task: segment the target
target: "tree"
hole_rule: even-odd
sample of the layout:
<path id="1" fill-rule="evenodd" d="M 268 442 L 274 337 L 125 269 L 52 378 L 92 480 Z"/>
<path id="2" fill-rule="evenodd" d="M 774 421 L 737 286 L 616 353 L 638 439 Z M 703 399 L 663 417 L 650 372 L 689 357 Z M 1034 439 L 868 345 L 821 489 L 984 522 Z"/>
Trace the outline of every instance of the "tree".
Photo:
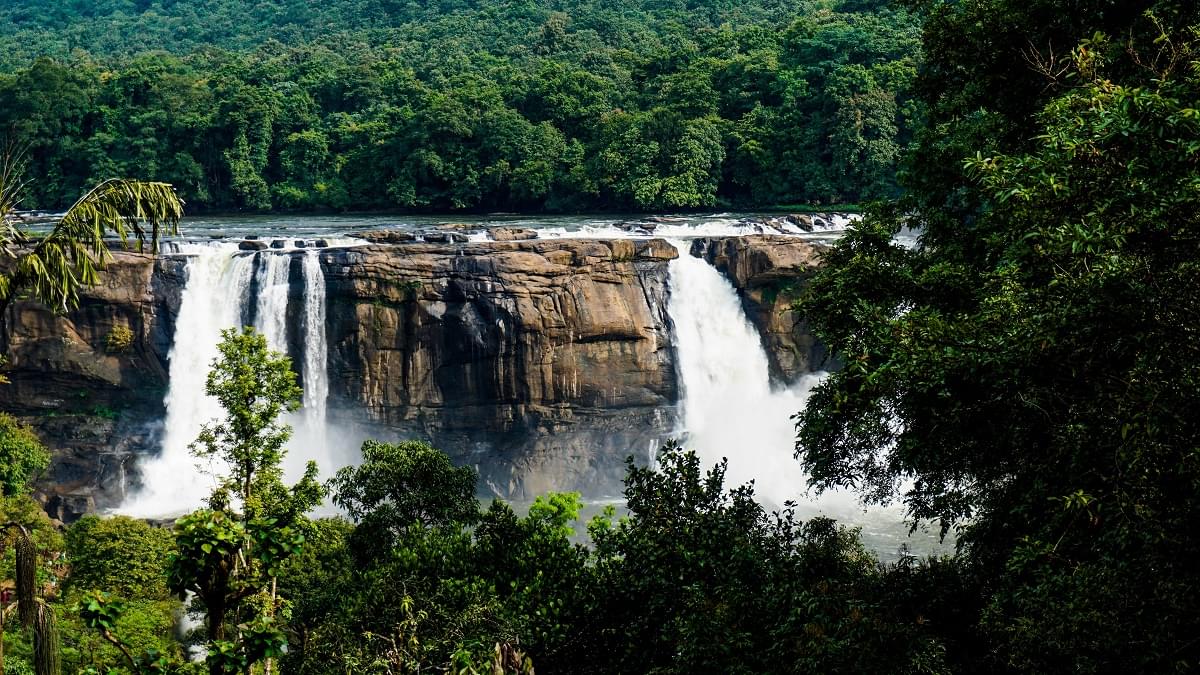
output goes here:
<path id="1" fill-rule="evenodd" d="M 183 597 L 191 591 L 200 601 L 206 614 L 208 665 L 211 674 L 242 672 L 257 662 L 279 656 L 286 644 L 280 613 L 284 606 L 276 591 L 275 579 L 283 562 L 301 549 L 304 538 L 297 526 L 305 513 L 321 501 L 323 491 L 315 479 L 318 467 L 310 461 L 305 476 L 290 488 L 284 485 L 280 465 L 291 429 L 277 421 L 280 413 L 298 408 L 301 395 L 288 359 L 269 351 L 265 338 L 248 327 L 243 330 L 226 329 L 206 385 L 206 392 L 220 401 L 226 412 L 226 419 L 205 426 L 192 450 L 200 456 L 215 456 L 225 461 L 230 471 L 210 499 L 210 508 L 183 517 L 175 525 L 176 551 L 170 559 L 169 589 Z M 229 634 L 230 619 L 238 626 L 236 636 Z M 241 510 L 233 510 L 233 499 L 238 500 Z"/>
<path id="2" fill-rule="evenodd" d="M 230 498 L 238 500 L 243 510 L 243 521 L 248 522 L 260 517 L 273 517 L 286 526 L 320 501 L 320 489 L 315 479 L 317 465 L 309 461 L 306 476 L 289 491 L 282 483 L 281 464 L 291 432 L 291 427 L 277 420 L 282 413 L 295 411 L 300 407 L 302 393 L 289 359 L 270 351 L 264 336 L 248 327 L 242 330 L 228 329 L 222 331 L 222 340 L 218 347 L 220 354 L 207 378 L 205 392 L 218 400 L 227 413 L 225 419 L 205 425 L 191 449 L 197 456 L 222 460 L 230 470 L 209 502 L 216 511 L 228 508 Z"/>
<path id="3" fill-rule="evenodd" d="M 330 482 L 333 499 L 357 524 L 352 540 L 357 551 L 366 556 L 387 554 L 407 528 L 458 528 L 479 521 L 479 507 L 475 498 L 476 472 L 469 467 L 455 467 L 446 455 L 422 441 L 406 441 L 396 444 L 367 440 L 362 447 L 363 462 L 358 466 L 342 468 Z"/>
<path id="4" fill-rule="evenodd" d="M 166 586 L 166 575 L 168 559 L 173 543 L 170 530 L 153 527 L 143 521 L 123 516 L 100 517 L 89 513 L 71 526 L 66 533 L 66 552 L 71 565 L 71 572 L 67 583 L 68 589 L 83 591 L 99 589 L 128 598 L 165 599 L 170 595 Z"/>
<path id="5" fill-rule="evenodd" d="M 829 672 L 940 672 L 939 643 L 921 627 L 919 617 L 892 608 L 884 591 L 885 574 L 871 554 L 865 550 L 856 532 L 823 517 L 799 523 L 790 510 L 768 515 L 754 498 L 753 485 L 725 486 L 725 461 L 706 469 L 695 454 L 672 443 L 661 449 L 656 469 L 630 465 L 625 492 L 631 516 L 615 524 L 604 518 L 594 519 L 589 528 L 593 537 L 600 598 L 592 611 L 594 624 L 583 639 L 594 640 L 595 672 L 732 673 Z"/>
<path id="6" fill-rule="evenodd" d="M 134 238 L 140 251 L 148 240 L 155 251 L 161 234 L 175 234 L 183 209 L 182 203 L 169 184 L 122 179 L 110 179 L 99 183 L 70 206 L 47 235 L 39 237 L 31 235 L 10 219 L 25 186 L 22 176 L 24 165 L 22 152 L 10 143 L 0 155 L 0 251 L 10 261 L 0 272 L 0 313 L 20 293 L 27 290 L 34 298 L 55 309 L 65 311 L 78 304 L 80 287 L 97 283 L 99 272 L 111 255 L 105 237 L 111 235 L 118 237 L 124 246 Z"/>
<path id="7" fill-rule="evenodd" d="M 950 124 L 913 159 L 920 163 L 969 141 L 982 150 L 960 157 L 953 171 L 922 175 L 907 202 L 872 215 L 827 256 L 827 267 L 813 282 L 804 309 L 847 364 L 816 391 L 801 419 L 797 449 L 818 484 L 857 486 L 873 501 L 902 497 L 913 516 L 960 528 L 961 562 L 978 581 L 983 601 L 975 626 L 985 641 L 957 659 L 999 670 L 1046 672 L 1179 672 L 1200 664 L 1194 589 L 1200 582 L 1192 562 L 1200 547 L 1192 524 L 1200 513 L 1200 471 L 1195 461 L 1200 360 L 1195 341 L 1196 296 L 1200 198 L 1196 188 L 1200 130 L 1200 7 L 1166 1 L 1153 13 L 1118 27 L 1119 42 L 1091 32 L 1063 61 L 1044 61 L 1041 112 L 1024 118 L 1024 101 L 979 127 L 980 117 Z M 1006 2 L 990 2 L 1002 22 L 1024 26 L 1046 9 L 1040 2 L 1025 11 Z M 891 240 L 902 225 L 924 227 L 920 246 L 911 251 Z M 1070 18 L 1099 27 L 1126 13 L 1114 3 L 1107 12 Z M 998 128 L 1031 130 L 1015 142 L 989 133 Z M 944 14 L 932 24 L 935 45 L 947 39 Z M 946 74 L 954 68 L 937 52 L 929 72 Z M 981 72 L 968 92 L 988 81 Z"/>
<path id="8" fill-rule="evenodd" d="M 515 674 L 531 673 L 530 649 L 562 646 L 563 574 L 585 575 L 584 555 L 568 541 L 566 522 L 576 516 L 579 504 L 575 495 L 539 500 L 527 518 L 518 518 L 508 506 L 496 502 L 482 517 L 475 496 L 475 472 L 468 467 L 455 468 L 446 455 L 419 441 L 393 444 L 369 441 L 363 445 L 364 464 L 343 469 L 332 482 L 336 500 L 357 523 L 353 532 L 340 531 L 344 523 L 322 522 L 316 536 L 333 539 L 327 555 L 312 555 L 310 567 L 301 568 L 290 562 L 280 587 L 324 585 L 303 591 L 295 613 L 307 622 L 298 628 L 306 639 L 286 656 L 288 672 L 325 673 L 335 668 L 362 671 L 381 669 L 405 673 L 444 670 L 464 674 L 488 672 Z"/>
<path id="9" fill-rule="evenodd" d="M 48 466 L 50 461 L 50 454 L 29 426 L 22 424 L 6 413 L 0 413 L 0 497 L 10 497 L 27 493 L 31 479 Z"/>

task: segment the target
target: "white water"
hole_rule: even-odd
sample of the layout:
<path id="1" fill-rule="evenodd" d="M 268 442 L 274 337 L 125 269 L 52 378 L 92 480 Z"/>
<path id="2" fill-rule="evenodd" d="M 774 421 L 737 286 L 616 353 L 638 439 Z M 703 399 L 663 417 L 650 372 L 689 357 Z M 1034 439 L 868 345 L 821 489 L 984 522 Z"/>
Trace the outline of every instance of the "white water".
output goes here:
<path id="1" fill-rule="evenodd" d="M 206 378 L 213 360 L 217 358 L 220 330 L 240 324 L 242 305 L 234 299 L 247 296 L 253 272 L 253 256 L 234 256 L 230 247 L 194 246 L 180 251 L 194 255 L 187 264 L 187 278 L 175 327 L 175 340 L 170 353 L 169 386 L 165 401 L 166 418 L 161 455 L 140 465 L 142 490 L 130 496 L 119 510 L 129 515 L 148 517 L 175 515 L 199 506 L 217 484 L 212 475 L 222 467 L 210 462 L 200 463 L 190 452 L 189 445 L 194 442 L 203 424 L 222 415 L 219 403 L 204 393 Z"/>
<path id="2" fill-rule="evenodd" d="M 749 322 L 733 285 L 718 271 L 703 260 L 687 254 L 688 246 L 675 242 L 681 256 L 670 263 L 668 311 L 675 328 L 678 370 L 682 386 L 680 430 L 687 448 L 696 451 L 704 465 L 711 466 L 728 457 L 727 488 L 754 481 L 756 496 L 768 507 L 778 507 L 790 499 L 800 503 L 802 511 L 842 515 L 858 510 L 853 496 L 830 492 L 815 498 L 807 495 L 807 476 L 793 455 L 795 432 L 792 416 L 803 408 L 812 389 L 824 374 L 807 375 L 788 389 L 773 389 L 770 384 L 768 361 L 759 334 Z"/>
<path id="3" fill-rule="evenodd" d="M 357 464 L 361 461 L 354 438 L 340 433 L 336 441 L 329 432 L 327 417 L 327 401 L 329 389 L 328 370 L 328 344 L 326 330 L 326 286 L 323 272 L 320 266 L 320 252 L 315 250 L 305 253 L 302 263 L 304 285 L 302 326 L 302 347 L 303 403 L 300 412 L 287 416 L 287 422 L 293 426 L 294 432 L 288 447 L 298 449 L 286 456 L 284 462 L 285 475 L 295 479 L 302 475 L 308 461 L 316 461 L 321 477 L 326 478 L 344 466 Z"/>
<path id="4" fill-rule="evenodd" d="M 323 272 L 320 266 L 320 251 L 310 251 L 303 258 L 304 288 L 304 371 L 304 391 L 303 406 L 306 426 L 314 433 L 324 434 L 329 386 L 327 368 L 328 347 L 325 324 L 326 320 L 326 286 Z M 313 438 L 324 444 L 325 438 Z"/>
<path id="5" fill-rule="evenodd" d="M 740 217 L 727 214 L 717 214 L 700 218 L 673 217 L 656 223 L 650 233 L 639 229 L 626 230 L 615 226 L 611 220 L 597 220 L 560 226 L 533 225 L 540 239 L 629 239 L 736 236 L 760 234 L 784 235 L 823 240 L 842 235 L 847 227 L 859 219 L 857 215 L 831 214 L 825 225 L 808 230 L 781 220 L 775 221 L 778 229 Z M 491 240 L 485 229 L 469 234 L 470 241 L 483 242 Z M 514 227 L 526 226 L 518 223 Z"/>
<path id="6" fill-rule="evenodd" d="M 264 336 L 270 349 L 282 353 L 287 353 L 288 338 L 287 331 L 287 315 L 289 284 L 289 276 L 291 256 L 264 252 L 256 255 L 258 259 L 256 311 L 254 326 Z"/>
<path id="7" fill-rule="evenodd" d="M 214 475 L 224 472 L 220 463 L 196 460 L 190 450 L 203 425 L 225 415 L 218 402 L 204 392 L 207 375 L 217 355 L 221 329 L 240 327 L 248 303 L 254 302 L 256 328 L 265 335 L 271 349 L 287 353 L 288 274 L 292 255 L 274 251 L 240 255 L 231 245 L 182 245 L 177 252 L 191 255 L 170 357 L 169 387 L 165 400 L 167 415 L 160 455 L 140 465 L 143 489 L 127 498 L 118 511 L 138 517 L 169 517 L 200 507 L 216 485 Z M 305 374 L 308 380 L 301 410 L 284 418 L 295 430 L 284 463 L 286 479 L 299 479 L 308 460 L 315 460 L 326 478 L 343 460 L 326 448 L 325 410 L 328 388 L 325 329 L 325 284 L 316 251 L 304 255 L 305 292 L 304 297 Z M 258 295 L 251 298 L 251 280 L 257 281 Z"/>

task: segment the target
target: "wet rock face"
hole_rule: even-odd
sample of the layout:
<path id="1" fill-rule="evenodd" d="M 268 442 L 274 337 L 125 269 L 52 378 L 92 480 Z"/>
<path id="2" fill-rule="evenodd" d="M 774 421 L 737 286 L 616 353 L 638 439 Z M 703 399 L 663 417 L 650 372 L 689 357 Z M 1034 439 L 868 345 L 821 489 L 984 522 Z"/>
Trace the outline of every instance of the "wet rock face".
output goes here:
<path id="1" fill-rule="evenodd" d="M 116 252 L 98 286 L 83 291 L 79 308 L 60 316 L 37 302 L 17 302 L 3 315 L 0 349 L 10 360 L 4 372 L 12 384 L 0 386 L 0 408 L 31 424 L 55 454 L 49 473 L 41 478 L 36 495 L 54 516 L 68 522 L 93 509 L 114 506 L 121 501 L 126 471 L 134 456 L 156 449 L 156 425 L 163 416 L 163 399 L 167 384 L 167 361 L 185 277 L 182 259 Z"/>
<path id="2" fill-rule="evenodd" d="M 566 240 L 493 242 L 407 242 L 321 250 L 319 259 L 326 278 L 331 423 L 357 436 L 384 439 L 423 438 L 449 453 L 457 462 L 478 467 L 482 492 L 524 499 L 551 490 L 580 490 L 591 496 L 619 494 L 626 456 L 641 457 L 671 435 L 679 396 L 667 309 L 668 264 L 677 251 L 661 240 Z M 39 497 L 54 516 L 68 522 L 88 511 L 115 506 L 136 483 L 136 460 L 158 451 L 175 320 L 186 280 L 186 257 L 117 253 L 100 286 L 84 291 L 80 308 L 62 316 L 34 303 L 16 303 L 5 313 L 0 347 L 11 361 L 5 372 L 13 384 L 0 386 L 0 407 L 33 424 L 54 454 L 53 466 L 40 483 Z M 739 289 L 753 321 L 763 331 L 776 376 L 785 380 L 822 366 L 825 353 L 790 309 L 791 290 L 816 267 L 818 247 L 783 236 L 699 239 L 692 250 L 728 275 Z M 292 271 L 293 298 L 303 297 L 302 274 Z M 300 306 L 293 301 L 288 321 L 299 322 Z"/>
<path id="3" fill-rule="evenodd" d="M 832 364 L 826 347 L 813 336 L 805 320 L 792 309 L 792 305 L 805 282 L 820 264 L 820 255 L 825 245 L 780 235 L 752 235 L 740 237 L 713 237 L 693 240 L 690 255 L 703 258 L 727 276 L 738 291 L 748 316 L 762 335 L 773 379 L 782 383 L 792 382 L 807 373 L 831 368 Z"/>
<path id="4" fill-rule="evenodd" d="M 624 472 L 623 459 L 667 438 L 673 423 L 671 410 L 678 398 L 666 308 L 667 264 L 677 253 L 663 241 L 571 241 L 557 240 L 456 245 L 416 244 L 331 250 L 321 256 L 328 292 L 328 327 L 330 344 L 331 414 L 335 421 L 361 426 L 382 438 L 423 437 L 450 453 L 457 462 L 478 466 L 483 490 L 507 497 L 524 498 L 550 490 L 581 489 L 594 495 L 618 493 Z"/>

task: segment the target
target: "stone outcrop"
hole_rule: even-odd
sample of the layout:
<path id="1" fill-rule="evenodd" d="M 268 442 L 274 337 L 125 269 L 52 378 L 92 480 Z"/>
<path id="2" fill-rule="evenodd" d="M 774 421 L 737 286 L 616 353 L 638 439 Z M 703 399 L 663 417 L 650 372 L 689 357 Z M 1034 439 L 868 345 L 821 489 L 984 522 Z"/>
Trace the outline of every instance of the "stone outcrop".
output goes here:
<path id="1" fill-rule="evenodd" d="M 782 235 L 750 235 L 741 237 L 700 238 L 693 241 L 690 253 L 706 260 L 729 278 L 738 291 L 748 316 L 762 334 L 773 378 L 781 382 L 791 382 L 808 372 L 825 369 L 831 366 L 826 348 L 812 335 L 805 320 L 792 309 L 792 305 L 805 281 L 820 264 L 820 255 L 825 245 Z"/>
<path id="2" fill-rule="evenodd" d="M 678 254 L 663 241 L 546 240 L 542 241 L 332 249 L 321 256 L 327 282 L 332 418 L 366 428 L 374 437 L 425 437 L 461 463 L 478 466 L 485 490 L 506 497 L 525 498 L 553 489 L 581 489 L 594 495 L 619 493 L 625 456 L 644 452 L 669 434 L 677 395 L 666 308 L 667 262 Z"/>
<path id="3" fill-rule="evenodd" d="M 663 241 L 557 241 L 382 244 L 321 250 L 320 261 L 326 276 L 331 423 L 357 437 L 427 439 L 462 463 L 478 467 L 484 492 L 521 499 L 553 489 L 582 489 L 593 496 L 619 493 L 626 455 L 642 455 L 669 435 L 678 396 L 666 308 L 668 262 L 678 253 Z M 52 469 L 41 481 L 39 496 L 52 514 L 68 522 L 88 511 L 116 506 L 136 483 L 136 460 L 158 450 L 174 325 L 186 276 L 186 257 L 117 254 L 100 286 L 84 291 L 80 308 L 60 317 L 36 303 L 16 303 L 8 312 L 2 338 L 12 385 L 0 386 L 0 407 L 31 423 L 55 453 Z M 238 255 L 292 256 L 289 334 L 300 335 L 301 252 L 266 250 Z"/>
<path id="4" fill-rule="evenodd" d="M 377 244 L 391 244 L 412 242 L 416 240 L 416 235 L 410 231 L 398 229 L 381 229 L 379 230 L 374 230 L 351 233 L 351 237 Z"/>
<path id="5" fill-rule="evenodd" d="M 495 226 L 487 228 L 487 236 L 491 239 L 498 242 L 521 241 L 534 240 L 538 236 L 535 230 L 528 228 L 520 228 Z"/>
<path id="6" fill-rule="evenodd" d="M 678 253 L 663 240 L 540 240 L 500 242 L 406 242 L 321 249 L 318 258 L 325 274 L 330 422 L 344 438 L 424 438 L 460 462 L 478 467 L 483 492 L 519 499 L 557 489 L 580 489 L 591 496 L 619 494 L 626 456 L 642 456 L 672 433 L 679 395 L 667 308 L 668 264 Z M 13 382 L 0 387 L 0 407 L 33 424 L 54 452 L 54 464 L 38 492 L 51 514 L 68 521 L 87 511 L 118 505 L 127 486 L 136 485 L 136 461 L 158 449 L 173 330 L 186 278 L 186 256 L 117 253 L 100 286 L 85 290 L 80 308 L 59 316 L 32 302 L 15 303 L 5 314 L 0 346 L 11 362 L 4 372 Z M 783 236 L 697 239 L 690 253 L 706 258 L 733 281 L 767 346 L 775 376 L 784 381 L 825 365 L 825 352 L 790 308 L 794 292 L 819 262 L 820 246 Z M 302 257 L 312 252 L 266 250 L 237 253 L 241 256 L 291 256 L 288 320 L 294 357 L 301 352 Z"/>
<path id="7" fill-rule="evenodd" d="M 167 359 L 173 340 L 173 328 L 185 277 L 182 259 L 116 252 L 98 286 L 83 290 L 80 307 L 62 316 L 35 302 L 16 302 L 2 317 L 4 326 L 0 333 L 0 350 L 9 360 L 4 372 L 12 383 L 0 386 L 0 408 L 31 424 L 54 452 L 50 473 L 42 478 L 37 495 L 54 517 L 69 521 L 85 512 L 117 505 L 122 498 L 128 470 L 137 455 L 155 451 L 167 382 Z"/>

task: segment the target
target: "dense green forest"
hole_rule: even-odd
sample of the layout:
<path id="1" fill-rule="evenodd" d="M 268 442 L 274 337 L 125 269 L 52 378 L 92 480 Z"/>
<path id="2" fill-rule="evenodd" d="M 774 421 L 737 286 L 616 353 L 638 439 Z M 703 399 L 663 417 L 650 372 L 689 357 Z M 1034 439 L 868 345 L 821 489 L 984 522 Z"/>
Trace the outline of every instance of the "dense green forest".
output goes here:
<path id="1" fill-rule="evenodd" d="M 329 484 L 281 482 L 278 466 L 285 431 L 273 421 L 300 398 L 289 364 L 268 353 L 261 335 L 228 332 L 210 386 L 229 416 L 203 433 L 195 451 L 226 458 L 234 468 L 204 509 L 181 518 L 170 533 L 133 520 L 88 517 L 61 533 L 25 494 L 28 478 L 49 459 L 25 427 L 0 417 L 5 557 L 0 577 L 17 579 L 18 607 L 4 615 L 6 672 L 211 672 L 354 673 L 870 673 L 1190 673 L 1200 671 L 1200 416 L 1200 15 L 1192 0 L 974 0 L 909 2 L 922 26 L 920 61 L 909 87 L 917 111 L 897 199 L 876 205 L 830 252 L 797 306 L 845 363 L 816 390 L 798 422 L 797 453 L 818 486 L 847 486 L 871 502 L 902 499 L 915 523 L 937 523 L 959 535 L 956 555 L 880 566 L 851 531 L 823 518 L 799 523 L 788 511 L 766 513 L 749 488 L 724 485 L 723 466 L 702 467 L 693 455 L 669 444 L 655 469 L 630 467 L 625 485 L 629 517 L 604 514 L 587 524 L 587 545 L 577 543 L 579 502 L 574 495 L 548 494 L 521 516 L 499 502 L 483 508 L 473 500 L 475 475 L 423 443 L 367 443 L 362 466 L 344 469 Z M 208 649 L 204 664 L 186 664 L 170 613 L 188 596 L 204 624 L 193 638 Z M 347 519 L 311 519 L 304 515 L 325 494 L 346 511 Z M 784 56 L 806 43 L 802 32 L 775 36 Z M 37 63 L 69 80 L 88 68 Z M 902 226 L 921 232 L 915 248 L 895 242 Z M 249 60 L 294 52 L 266 43 Z M 140 57 L 147 68 L 170 59 Z M 849 26 L 848 13 L 825 16 Z"/>
<path id="2" fill-rule="evenodd" d="M 0 6 L 0 127 L 30 145 L 31 168 L 39 177 L 25 202 L 29 207 L 62 208 L 97 179 L 118 176 L 174 183 L 193 211 L 204 209 L 643 210 L 796 203 L 847 203 L 896 195 L 896 167 L 918 115 L 908 93 L 916 66 L 920 28 L 911 13 L 875 0 L 702 3 L 638 0 L 533 3 L 503 0 L 417 4 L 375 0 L 241 2 L 237 0 L 166 2 L 19 0 Z"/>

